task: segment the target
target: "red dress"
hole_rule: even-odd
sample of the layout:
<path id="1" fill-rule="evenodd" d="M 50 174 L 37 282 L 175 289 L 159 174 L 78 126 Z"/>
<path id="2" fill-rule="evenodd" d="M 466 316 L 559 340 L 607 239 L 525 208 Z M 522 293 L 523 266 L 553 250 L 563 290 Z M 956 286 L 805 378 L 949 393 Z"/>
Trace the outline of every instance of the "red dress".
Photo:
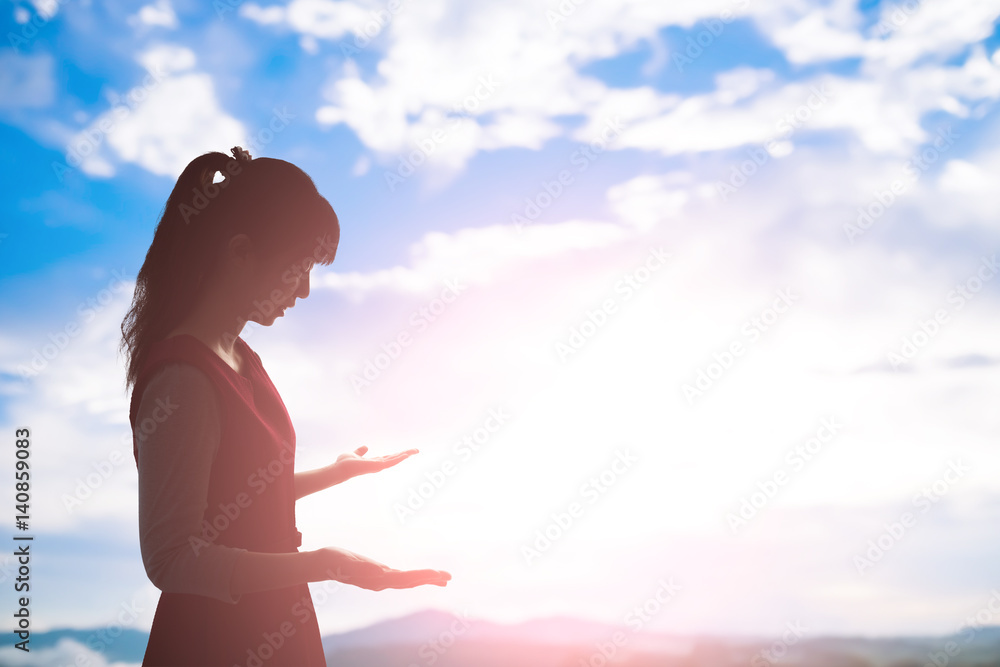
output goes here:
<path id="1" fill-rule="evenodd" d="M 166 363 L 182 361 L 202 370 L 215 387 L 221 408 L 221 440 L 211 472 L 205 518 L 219 529 L 211 543 L 270 553 L 297 552 L 302 538 L 295 525 L 294 466 L 295 434 L 285 406 L 255 352 L 239 337 L 235 343 L 248 369 L 248 377 L 240 375 L 197 338 L 181 334 L 153 344 L 133 390 L 130 408 L 130 421 L 135 434 L 135 417 L 147 381 Z M 219 667 L 327 667 L 309 587 L 304 584 L 245 594 L 234 604 L 201 595 L 161 592 L 142 665 L 176 667 L 195 665 Z M 138 466 L 138 451 L 134 440 L 133 451 Z"/>

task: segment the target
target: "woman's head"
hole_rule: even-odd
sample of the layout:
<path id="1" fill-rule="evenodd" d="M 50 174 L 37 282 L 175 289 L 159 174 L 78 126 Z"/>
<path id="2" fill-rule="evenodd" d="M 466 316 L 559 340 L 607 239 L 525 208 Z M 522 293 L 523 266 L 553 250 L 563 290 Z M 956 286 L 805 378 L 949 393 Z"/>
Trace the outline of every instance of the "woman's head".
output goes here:
<path id="1" fill-rule="evenodd" d="M 330 204 L 318 192 L 309 175 L 287 161 L 267 158 L 248 159 L 235 148 L 236 157 L 217 152 L 207 153 L 192 160 L 179 177 L 166 203 L 138 277 L 132 306 L 122 324 L 123 347 L 128 353 L 127 381 L 130 386 L 136 379 L 149 347 L 179 325 L 191 311 L 208 287 L 221 281 L 234 281 L 234 274 L 244 271 L 246 294 L 263 305 L 246 313 L 246 318 L 266 324 L 272 322 L 279 309 L 308 294 L 308 272 L 314 263 L 331 264 L 339 242 L 339 222 Z"/>

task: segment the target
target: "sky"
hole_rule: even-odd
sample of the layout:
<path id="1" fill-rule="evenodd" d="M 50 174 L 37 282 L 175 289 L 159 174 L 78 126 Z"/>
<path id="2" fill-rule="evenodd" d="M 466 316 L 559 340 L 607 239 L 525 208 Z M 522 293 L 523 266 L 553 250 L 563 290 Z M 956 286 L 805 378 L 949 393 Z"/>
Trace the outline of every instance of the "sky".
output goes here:
<path id="1" fill-rule="evenodd" d="M 956 632 L 992 598 L 1000 549 L 998 264 L 1000 189 L 989 185 L 1000 166 L 1000 1 L 614 0 L 293 0 L 285 5 L 250 2 L 22 0 L 4 4 L 0 67 L 0 434 L 31 428 L 34 628 L 96 627 L 126 614 L 130 627 L 149 629 L 158 593 L 143 570 L 138 544 L 137 493 L 119 329 L 160 212 L 180 171 L 194 156 L 235 146 L 294 163 L 311 175 L 340 218 L 342 234 L 336 262 L 313 270 L 311 295 L 269 328 L 251 324 L 243 333 L 280 391 L 297 431 L 297 470 L 318 468 L 362 444 L 381 455 L 418 447 L 421 453 L 394 468 L 316 493 L 296 505 L 304 549 L 340 546 L 400 568 L 439 568 L 453 573 L 448 587 L 376 592 L 312 583 L 322 631 L 340 632 L 429 607 L 506 623 L 555 615 L 619 624 L 669 581 L 680 589 L 643 627 L 669 633 L 777 633 L 796 622 L 810 635 Z M 4 588 L 13 584 L 14 558 L 0 562 Z M 4 475 L 0 493 L 13 498 L 13 475 Z"/>

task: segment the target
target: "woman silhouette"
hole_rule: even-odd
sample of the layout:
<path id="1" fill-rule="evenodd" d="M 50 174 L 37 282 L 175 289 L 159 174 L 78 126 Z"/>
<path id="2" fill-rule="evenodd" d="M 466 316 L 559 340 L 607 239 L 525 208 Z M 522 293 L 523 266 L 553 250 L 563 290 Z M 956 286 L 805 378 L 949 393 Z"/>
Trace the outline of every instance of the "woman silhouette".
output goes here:
<path id="1" fill-rule="evenodd" d="M 394 466 L 417 450 L 382 457 L 366 458 L 363 446 L 321 469 L 294 473 L 295 433 L 283 403 L 257 355 L 239 335 L 248 320 L 268 327 L 299 299 L 309 295 L 309 272 L 315 263 L 331 264 L 339 242 L 339 220 L 306 173 L 286 161 L 251 157 L 237 146 L 231 156 L 214 151 L 196 158 L 184 169 L 168 199 L 137 280 L 133 303 L 122 324 L 122 346 L 128 357 L 127 385 L 132 386 L 130 413 L 139 482 L 139 533 L 142 559 L 149 578 L 161 591 L 142 665 L 284 666 L 309 667 L 326 665 L 308 583 L 333 579 L 372 590 L 446 584 L 451 575 L 439 570 L 400 571 L 346 550 L 329 547 L 300 553 L 301 535 L 295 527 L 295 500 L 350 478 Z"/>

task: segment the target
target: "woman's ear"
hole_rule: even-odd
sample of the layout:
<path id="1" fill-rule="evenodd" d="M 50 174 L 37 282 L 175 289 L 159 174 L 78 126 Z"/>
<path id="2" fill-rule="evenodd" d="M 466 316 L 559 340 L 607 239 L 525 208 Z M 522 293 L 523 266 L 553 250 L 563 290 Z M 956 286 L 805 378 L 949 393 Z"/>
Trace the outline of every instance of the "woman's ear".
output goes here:
<path id="1" fill-rule="evenodd" d="M 241 265 L 246 263 L 255 259 L 253 244 L 247 235 L 242 233 L 233 236 L 227 245 L 226 256 L 227 263 L 231 261 Z"/>

